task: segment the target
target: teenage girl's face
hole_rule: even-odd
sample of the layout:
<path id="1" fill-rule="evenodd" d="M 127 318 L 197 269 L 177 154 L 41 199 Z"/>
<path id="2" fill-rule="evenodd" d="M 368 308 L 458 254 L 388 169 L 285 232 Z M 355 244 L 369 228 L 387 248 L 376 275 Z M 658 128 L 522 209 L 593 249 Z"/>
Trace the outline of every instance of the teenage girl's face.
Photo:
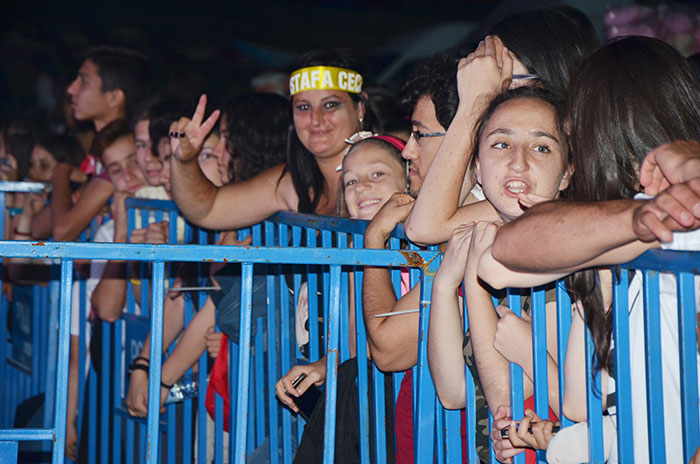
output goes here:
<path id="1" fill-rule="evenodd" d="M 347 147 L 344 140 L 357 131 L 360 127 L 359 119 L 364 117 L 364 107 L 360 104 L 356 104 L 350 97 L 348 93 L 334 90 L 307 90 L 292 96 L 293 116 L 296 132 L 299 139 L 306 148 L 318 158 L 329 158 L 342 154 Z"/>
<path id="2" fill-rule="evenodd" d="M 170 195 L 171 189 L 170 179 L 171 169 L 170 160 L 172 153 L 169 137 L 161 137 L 156 146 L 156 151 L 163 166 L 160 177 L 160 183 Z"/>
<path id="3" fill-rule="evenodd" d="M 153 154 L 149 131 L 150 120 L 140 120 L 135 126 L 134 131 L 134 136 L 135 140 L 137 161 L 149 185 L 154 186 L 160 185 L 160 177 L 163 166 L 158 157 Z"/>
<path id="4" fill-rule="evenodd" d="M 104 149 L 102 157 L 102 161 L 109 176 L 117 192 L 134 194 L 139 189 L 146 185 L 146 180 L 136 160 L 136 147 L 132 136 L 126 136 L 120 138 Z"/>
<path id="5" fill-rule="evenodd" d="M 343 161 L 343 172 L 342 177 L 346 204 L 351 218 L 369 220 L 373 218 L 376 213 L 394 193 L 405 191 L 405 166 L 383 148 L 371 145 L 364 145 L 350 152 Z"/>
<path id="6" fill-rule="evenodd" d="M 50 182 L 51 180 L 53 170 L 57 162 L 50 152 L 49 152 L 43 147 L 37 144 L 33 149 L 30 156 L 30 165 L 28 175 L 30 180 L 38 182 Z"/>
<path id="7" fill-rule="evenodd" d="M 482 186 L 485 196 L 499 212 L 506 222 L 521 215 L 524 211 L 518 200 L 518 194 L 531 193 L 550 199 L 556 198 L 561 190 L 567 188 L 570 177 L 570 169 L 564 158 L 554 109 L 548 104 L 534 98 L 518 98 L 504 103 L 498 107 L 485 127 L 479 145 L 479 151 L 477 163 L 477 177 Z"/>
<path id="8" fill-rule="evenodd" d="M 220 141 L 220 137 L 215 133 L 211 133 L 206 139 L 198 156 L 198 163 L 202 171 L 209 181 L 215 185 L 220 186 L 223 184 L 218 165 L 218 161 L 219 155 L 215 149 Z"/>

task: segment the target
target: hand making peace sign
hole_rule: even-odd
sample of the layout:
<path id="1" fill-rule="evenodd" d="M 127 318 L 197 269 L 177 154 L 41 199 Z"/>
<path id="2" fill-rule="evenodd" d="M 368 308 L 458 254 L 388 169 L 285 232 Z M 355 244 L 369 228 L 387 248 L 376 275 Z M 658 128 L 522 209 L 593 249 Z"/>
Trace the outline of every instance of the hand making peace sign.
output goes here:
<path id="1" fill-rule="evenodd" d="M 207 99 L 206 94 L 202 94 L 200 98 L 192 119 L 183 117 L 178 121 L 172 123 L 169 130 L 170 141 L 172 153 L 177 160 L 181 162 L 188 162 L 196 160 L 199 152 L 205 140 L 219 118 L 220 112 L 218 109 L 213 112 L 206 121 L 202 122 L 205 114 Z"/>

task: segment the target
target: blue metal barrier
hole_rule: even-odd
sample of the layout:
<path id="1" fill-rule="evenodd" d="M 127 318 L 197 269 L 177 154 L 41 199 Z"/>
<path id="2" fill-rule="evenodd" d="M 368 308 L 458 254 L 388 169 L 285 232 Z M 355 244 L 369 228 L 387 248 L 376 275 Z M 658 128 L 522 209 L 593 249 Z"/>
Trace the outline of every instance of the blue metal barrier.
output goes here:
<path id="1" fill-rule="evenodd" d="M 253 233 L 254 241 L 251 247 L 59 243 L 0 242 L 0 257 L 26 256 L 62 259 L 60 343 L 65 344 L 70 311 L 69 273 L 73 259 L 121 259 L 154 263 L 151 285 L 151 372 L 149 380 L 149 417 L 144 431 L 143 456 L 148 462 L 157 462 L 165 451 L 169 462 L 174 462 L 174 434 L 161 435 L 159 415 L 162 317 L 166 261 L 243 263 L 242 307 L 251 308 L 253 270 L 273 264 L 275 271 L 267 276 L 268 305 L 264 325 L 253 332 L 250 310 L 241 311 L 239 346 L 230 345 L 231 431 L 231 462 L 242 462 L 267 434 L 271 462 L 292 462 L 292 439 L 300 440 L 300 427 L 294 432 L 293 416 L 274 397 L 274 384 L 302 355 L 294 345 L 294 326 L 284 309 L 290 297 L 284 275 L 289 272 L 293 296 L 296 300 L 304 273 L 309 284 L 309 326 L 312 361 L 327 354 L 326 414 L 324 462 L 334 461 L 336 379 L 333 373 L 339 362 L 349 357 L 346 319 L 341 318 L 350 292 L 348 272 L 354 272 L 354 294 L 362 295 L 361 267 L 365 265 L 416 269 L 420 275 L 413 276 L 412 284 L 422 281 L 420 339 L 426 339 L 432 277 L 441 258 L 435 251 L 371 250 L 361 249 L 365 222 L 283 213 L 274 217 Z M 648 272 L 670 271 L 678 273 L 680 353 L 682 378 L 684 449 L 686 461 L 700 444 L 694 308 L 693 278 L 700 255 L 696 253 L 651 252 L 621 268 L 644 269 Z M 418 366 L 414 372 L 415 462 L 462 462 L 459 413 L 445 410 L 436 402 L 423 344 L 419 347 Z M 535 381 L 535 411 L 542 417 L 548 416 L 547 376 L 558 376 L 561 404 L 565 379 L 563 371 L 571 305 L 561 283 L 557 284 L 559 372 L 546 372 L 546 331 L 543 289 L 532 292 L 533 346 Z M 362 461 L 367 463 L 372 452 L 379 461 L 393 451 L 393 445 L 377 439 L 375 450 L 369 450 L 369 433 L 381 438 L 382 428 L 370 429 L 367 403 L 368 369 L 373 369 L 375 404 L 382 374 L 366 358 L 366 338 L 360 298 L 355 298 L 359 399 Z M 57 439 L 53 447 L 53 462 L 62 462 L 65 416 L 58 400 L 51 427 L 29 431 L 0 430 L 0 453 L 16 454 L 13 442 L 26 439 L 43 440 Z M 618 456 L 628 460 L 632 451 L 630 387 L 629 373 L 623 368 L 617 370 L 616 383 L 618 418 Z M 615 283 L 615 347 L 626 347 L 627 277 L 623 272 Z M 601 400 L 594 395 L 592 384 L 589 388 L 589 429 L 592 460 L 602 462 Z M 522 372 L 517 368 L 512 369 L 513 417 L 522 417 L 523 392 Z M 65 395 L 67 351 L 59 351 L 54 388 L 57 395 Z M 125 420 L 126 462 L 132 461 L 136 422 Z M 473 440 L 476 427 L 472 410 L 467 411 L 467 452 L 472 460 L 476 458 Z M 217 400 L 215 462 L 223 462 L 221 442 L 221 402 Z M 203 462 L 205 453 L 201 422 L 205 413 L 199 400 L 198 461 Z M 122 461 L 119 443 L 122 427 L 112 429 L 115 446 L 112 451 L 115 461 Z M 514 312 L 519 313 L 521 293 L 510 290 L 508 301 Z M 616 348 L 616 366 L 629 365 L 629 353 Z M 182 438 L 182 463 L 191 449 L 193 438 Z M 648 314 L 659 306 L 653 290 L 648 293 Z M 663 458 L 663 445 L 650 445 L 652 458 Z M 467 397 L 473 405 L 473 384 L 467 375 Z M 403 231 L 397 227 L 392 245 L 397 248 Z M 660 432 L 652 427 L 651 438 L 657 440 L 663 433 L 663 425 Z M 316 231 L 321 231 L 321 243 L 325 247 L 316 247 Z M 110 410 L 117 406 L 115 382 Z M 318 317 L 328 329 L 319 331 Z M 113 344 L 116 353 L 118 343 L 115 329 Z M 203 378 L 203 363 L 200 359 L 200 382 Z M 346 248 L 351 234 L 354 248 Z M 314 296 L 320 290 L 323 297 L 321 302 Z M 562 417 L 563 426 L 571 423 Z M 395 378 L 388 378 L 398 388 Z M 342 248 L 331 248 L 334 242 Z M 94 454 L 91 463 L 99 461 Z"/>

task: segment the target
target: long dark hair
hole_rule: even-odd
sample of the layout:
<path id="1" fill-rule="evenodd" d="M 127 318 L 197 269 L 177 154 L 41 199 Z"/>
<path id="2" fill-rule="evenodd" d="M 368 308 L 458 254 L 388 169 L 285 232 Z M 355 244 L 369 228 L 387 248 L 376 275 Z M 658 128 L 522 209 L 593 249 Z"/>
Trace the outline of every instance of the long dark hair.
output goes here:
<path id="1" fill-rule="evenodd" d="M 489 34 L 498 36 L 503 42 L 518 58 L 530 72 L 538 75 L 544 86 L 563 98 L 571 76 L 579 66 L 600 44 L 592 25 L 585 15 L 572 7 L 559 6 L 511 14 L 492 27 Z"/>
<path id="2" fill-rule="evenodd" d="M 298 211 L 304 213 L 314 213 L 319 204 L 325 183 L 323 175 L 316 162 L 314 155 L 299 141 L 292 123 L 288 130 L 287 155 L 287 164 L 284 171 L 290 173 L 295 191 L 299 199 Z M 306 67 L 326 65 L 351 69 L 363 75 L 364 83 L 367 84 L 367 77 L 364 73 L 360 61 L 353 56 L 348 50 L 338 50 L 334 51 L 318 50 L 302 54 L 290 69 L 292 71 Z M 373 126 L 372 116 L 369 105 L 365 104 L 365 117 L 361 129 L 371 130 Z M 347 93 L 356 104 L 364 98 L 360 94 Z"/>
<path id="3" fill-rule="evenodd" d="M 276 94 L 256 92 L 249 92 L 241 94 L 235 94 L 228 97 L 221 106 L 221 111 L 227 122 L 227 144 L 226 148 L 232 159 L 229 167 L 230 177 L 233 182 L 241 182 L 285 161 L 286 153 L 287 129 L 292 123 L 289 107 L 289 102 L 284 98 Z"/>
<path id="4" fill-rule="evenodd" d="M 567 119 L 570 126 L 570 143 L 573 163 L 575 170 L 570 187 L 571 198 L 578 201 L 600 201 L 630 198 L 639 191 L 638 171 L 646 154 L 659 145 L 677 140 L 700 140 L 700 84 L 686 60 L 673 48 L 660 40 L 644 37 L 628 37 L 610 43 L 592 55 L 573 78 L 569 88 L 567 102 Z M 595 269 L 575 273 L 567 279 L 567 286 L 574 300 L 583 303 L 586 323 L 592 334 L 595 345 L 596 370 L 609 369 L 612 365 L 610 342 L 612 327 L 611 316 L 605 309 Z"/>

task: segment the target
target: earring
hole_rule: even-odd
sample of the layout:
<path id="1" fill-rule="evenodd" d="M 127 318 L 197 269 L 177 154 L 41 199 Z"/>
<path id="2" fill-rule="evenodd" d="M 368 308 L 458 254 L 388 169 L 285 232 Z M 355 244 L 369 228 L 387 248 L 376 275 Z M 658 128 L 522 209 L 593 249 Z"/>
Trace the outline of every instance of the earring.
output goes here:
<path id="1" fill-rule="evenodd" d="M 358 121 L 359 121 L 360 128 L 364 127 L 363 126 L 363 119 L 361 116 Z"/>

